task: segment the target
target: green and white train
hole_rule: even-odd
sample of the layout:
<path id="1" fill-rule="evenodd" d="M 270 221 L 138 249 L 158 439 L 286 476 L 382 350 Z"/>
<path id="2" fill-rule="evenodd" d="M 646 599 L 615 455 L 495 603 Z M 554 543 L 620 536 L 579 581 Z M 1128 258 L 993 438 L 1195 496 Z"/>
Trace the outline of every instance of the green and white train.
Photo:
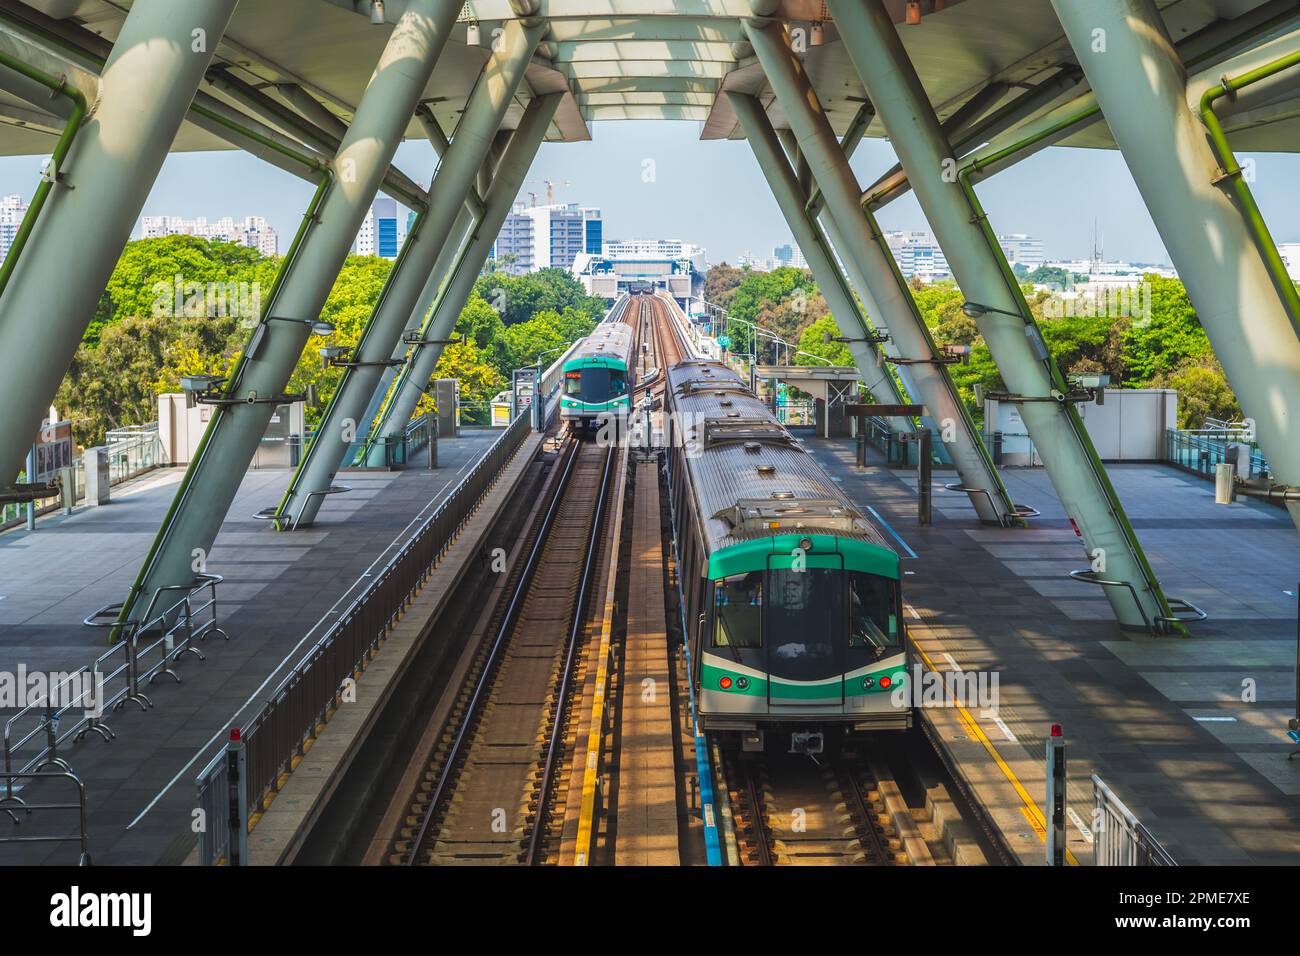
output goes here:
<path id="1" fill-rule="evenodd" d="M 590 426 L 613 417 L 626 417 L 630 407 L 631 382 L 629 369 L 634 328 L 624 321 L 628 300 L 625 296 L 577 347 L 564 364 L 560 402 L 560 417 L 576 428 Z"/>
<path id="2" fill-rule="evenodd" d="M 733 371 L 718 362 L 691 360 L 668 370 L 666 394 L 667 467 L 694 681 L 698 719 L 707 732 L 737 732 L 747 749 L 787 743 L 792 751 L 816 753 L 854 731 L 906 730 L 911 724 L 909 652 L 904 627 L 899 555 Z"/>

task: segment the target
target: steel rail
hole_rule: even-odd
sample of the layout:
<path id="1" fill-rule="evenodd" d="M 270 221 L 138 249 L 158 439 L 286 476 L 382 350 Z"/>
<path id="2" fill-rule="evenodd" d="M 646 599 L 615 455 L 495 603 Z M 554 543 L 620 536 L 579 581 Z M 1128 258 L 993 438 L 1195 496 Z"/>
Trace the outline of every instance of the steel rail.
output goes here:
<path id="1" fill-rule="evenodd" d="M 538 805 L 527 849 L 526 866 L 535 865 L 539 860 L 542 838 L 546 830 L 547 796 L 554 776 L 558 753 L 561 749 L 564 710 L 575 668 L 580 632 L 585 620 L 585 613 L 595 561 L 598 538 L 601 533 L 609 483 L 617 444 L 611 444 L 608 448 L 580 582 L 574 606 L 561 682 L 557 692 L 551 733 L 544 761 L 543 773 L 538 794 Z M 557 500 L 567 489 L 561 488 Z"/>
<path id="2" fill-rule="evenodd" d="M 751 816 L 751 825 L 754 832 L 754 842 L 761 866 L 774 866 L 774 856 L 762 813 L 763 802 L 760 793 L 760 789 L 754 775 L 752 766 L 747 763 L 742 768 L 743 782 L 743 791 L 748 803 Z"/>
<path id="3" fill-rule="evenodd" d="M 447 794 L 480 707 L 486 697 L 496 664 L 525 601 L 534 572 L 561 503 L 580 450 L 575 440 L 564 463 L 562 475 L 544 516 L 542 525 L 534 542 L 504 615 L 482 667 L 472 695 L 465 705 L 463 716 L 443 764 L 438 781 L 411 846 L 406 865 L 411 866 L 417 864 L 420 851 L 431 830 L 434 818 Z"/>

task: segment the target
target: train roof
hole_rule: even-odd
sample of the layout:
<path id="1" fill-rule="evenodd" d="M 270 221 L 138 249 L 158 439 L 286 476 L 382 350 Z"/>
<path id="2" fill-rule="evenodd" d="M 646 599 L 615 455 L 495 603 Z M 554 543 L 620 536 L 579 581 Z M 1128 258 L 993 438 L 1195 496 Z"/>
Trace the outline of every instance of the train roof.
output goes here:
<path id="1" fill-rule="evenodd" d="M 670 367 L 667 378 L 670 406 L 688 443 L 686 465 L 709 553 L 749 540 L 802 531 L 832 534 L 892 549 L 885 537 L 869 522 L 790 432 L 784 428 L 734 371 L 719 362 L 691 360 Z"/>
<path id="2" fill-rule="evenodd" d="M 615 360 L 621 362 L 626 366 L 629 361 L 633 330 L 631 326 L 620 321 L 604 321 L 596 326 L 592 333 L 586 337 L 572 354 L 567 365 L 586 359 L 602 358 Z"/>

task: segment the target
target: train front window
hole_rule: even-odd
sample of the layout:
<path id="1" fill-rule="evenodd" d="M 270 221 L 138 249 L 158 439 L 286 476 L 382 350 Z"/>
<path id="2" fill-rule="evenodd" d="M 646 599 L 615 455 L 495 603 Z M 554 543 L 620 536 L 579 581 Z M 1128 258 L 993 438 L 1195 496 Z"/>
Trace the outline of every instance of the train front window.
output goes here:
<path id="1" fill-rule="evenodd" d="M 849 647 L 871 650 L 878 659 L 901 648 L 901 633 L 897 614 L 896 583 L 886 578 L 861 572 L 849 572 Z"/>
<path id="2" fill-rule="evenodd" d="M 565 373 L 564 388 L 564 395 L 572 397 L 580 396 L 582 393 L 582 372 L 574 370 Z"/>
<path id="3" fill-rule="evenodd" d="M 715 624 L 712 645 L 716 647 L 757 648 L 761 646 L 760 618 L 762 607 L 762 572 L 754 572 L 728 577 L 714 582 L 714 612 Z"/>
<path id="4" fill-rule="evenodd" d="M 775 674 L 794 680 L 811 680 L 824 677 L 832 671 L 835 658 L 835 636 L 843 631 L 843 578 L 840 569 L 809 569 L 770 570 L 765 625 L 772 637 L 769 643 L 769 668 Z"/>
<path id="5" fill-rule="evenodd" d="M 581 370 L 581 390 L 584 401 L 591 403 L 600 403 L 608 400 L 610 392 L 610 384 L 611 370 L 605 367 L 586 367 Z"/>
<path id="6" fill-rule="evenodd" d="M 609 395 L 612 397 L 620 396 L 626 393 L 627 388 L 626 384 L 625 373 L 620 370 L 610 370 L 609 387 Z"/>

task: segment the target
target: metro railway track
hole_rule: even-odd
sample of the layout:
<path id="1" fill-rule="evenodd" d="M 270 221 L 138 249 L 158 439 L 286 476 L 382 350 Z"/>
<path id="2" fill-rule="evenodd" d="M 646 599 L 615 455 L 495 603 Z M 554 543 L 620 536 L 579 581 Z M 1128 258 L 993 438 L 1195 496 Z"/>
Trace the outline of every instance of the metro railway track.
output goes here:
<path id="1" fill-rule="evenodd" d="M 864 761 L 849 755 L 815 764 L 803 755 L 744 756 L 733 753 L 724 756 L 724 774 L 735 817 L 736 849 L 741 865 L 891 866 L 934 862 L 928 852 L 912 852 L 895 828 L 895 812 L 909 812 L 890 794 L 898 792 L 892 781 L 882 780 L 889 772 L 880 761 Z"/>
<path id="2" fill-rule="evenodd" d="M 475 657 L 398 833 L 387 861 L 409 865 L 448 864 L 536 864 L 548 862 L 553 810 L 567 754 L 567 710 L 573 690 L 579 683 L 582 640 L 613 466 L 613 450 L 571 440 L 556 467 L 562 469 L 512 568 L 486 634 L 490 636 Z M 599 488 L 595 509 L 590 494 Z"/>

